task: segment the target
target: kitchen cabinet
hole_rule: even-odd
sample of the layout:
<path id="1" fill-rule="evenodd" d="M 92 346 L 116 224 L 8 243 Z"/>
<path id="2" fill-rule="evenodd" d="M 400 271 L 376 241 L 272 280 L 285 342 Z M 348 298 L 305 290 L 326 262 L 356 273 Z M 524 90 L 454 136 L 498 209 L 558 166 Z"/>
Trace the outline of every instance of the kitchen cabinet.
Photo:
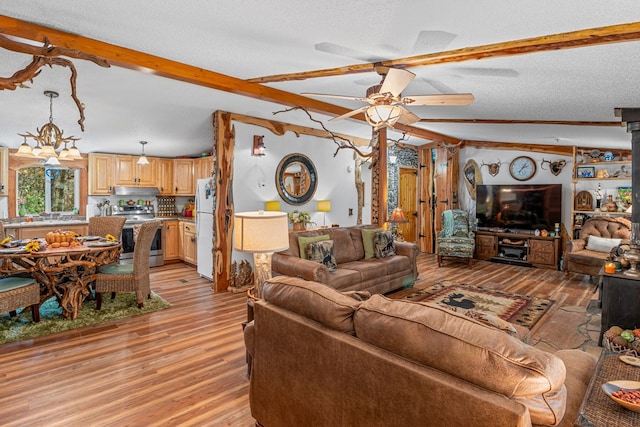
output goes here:
<path id="1" fill-rule="evenodd" d="M 185 195 L 194 195 L 195 193 L 194 172 L 194 163 L 193 159 L 174 159 L 174 195 L 178 196 Z"/>
<path id="2" fill-rule="evenodd" d="M 92 153 L 88 153 L 88 195 L 112 195 L 113 193 L 114 178 L 113 169 L 115 156 L 110 154 Z"/>
<path id="3" fill-rule="evenodd" d="M 1 147 L 0 150 L 0 196 L 7 196 L 9 192 L 8 177 L 9 179 L 8 166 L 9 153 L 7 147 Z"/>
<path id="4" fill-rule="evenodd" d="M 181 238 L 182 246 L 181 244 L 182 250 L 181 252 L 182 256 L 182 260 L 193 265 L 197 265 L 197 239 L 196 228 L 195 223 L 192 222 L 180 221 Z"/>
<path id="5" fill-rule="evenodd" d="M 163 229 L 163 253 L 165 261 L 176 260 L 180 259 L 180 232 L 179 221 L 175 220 L 166 220 L 162 223 Z"/>
<path id="6" fill-rule="evenodd" d="M 60 225 L 40 226 L 32 226 L 17 228 L 16 227 L 14 235 L 16 239 L 22 239 L 43 238 L 48 232 L 52 232 L 57 230 L 72 231 L 83 236 L 88 234 L 88 224 L 63 225 L 59 224 Z M 7 234 L 13 234 L 8 228 Z"/>
<path id="7" fill-rule="evenodd" d="M 574 147 L 573 154 L 572 196 L 571 227 L 570 238 L 578 238 L 581 227 L 584 221 L 593 216 L 603 216 L 626 217 L 631 215 L 625 211 L 630 204 L 631 190 L 631 181 L 632 161 L 631 150 L 587 147 Z M 610 195 L 613 202 L 621 202 L 616 210 L 609 211 L 604 206 L 609 200 Z M 596 191 L 600 185 L 601 198 L 600 208 L 597 207 L 597 196 Z M 628 200 L 621 200 L 620 194 L 628 195 Z"/>
<path id="8" fill-rule="evenodd" d="M 194 182 L 199 179 L 210 178 L 212 177 L 213 169 L 213 156 L 208 156 L 206 157 L 202 157 L 194 160 Z"/>
<path id="9" fill-rule="evenodd" d="M 148 187 L 157 186 L 156 177 L 156 159 L 148 158 L 150 164 L 146 165 L 141 165 L 137 164 L 138 156 L 115 155 L 115 185 L 122 186 L 143 186 Z"/>
<path id="10" fill-rule="evenodd" d="M 173 159 L 165 158 L 159 158 L 155 160 L 156 164 L 157 180 L 157 185 L 160 191 L 160 195 L 174 195 L 174 166 L 173 168 L 174 161 Z"/>

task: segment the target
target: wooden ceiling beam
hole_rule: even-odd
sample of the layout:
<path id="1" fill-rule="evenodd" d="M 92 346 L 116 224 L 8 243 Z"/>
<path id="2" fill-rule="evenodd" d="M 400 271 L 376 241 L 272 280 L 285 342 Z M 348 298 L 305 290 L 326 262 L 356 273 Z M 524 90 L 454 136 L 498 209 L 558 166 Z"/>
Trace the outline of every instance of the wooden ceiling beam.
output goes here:
<path id="1" fill-rule="evenodd" d="M 5 16 L 0 14 L 0 29 L 4 34 L 42 43 L 46 37 L 51 45 L 75 50 L 100 57 L 108 61 L 111 65 L 164 77 L 217 90 L 293 107 L 302 107 L 309 111 L 334 116 L 342 115 L 352 110 L 346 108 L 256 83 L 178 62 L 74 34 Z M 405 127 L 418 137 L 422 132 L 420 128 Z M 451 138 L 447 136 L 431 132 L 429 133 L 446 140 Z M 362 114 L 352 118 L 366 122 Z"/>
<path id="2" fill-rule="evenodd" d="M 419 55 L 374 63 L 358 64 L 326 69 L 258 77 L 246 80 L 250 82 L 263 83 L 287 81 L 370 72 L 375 71 L 375 67 L 379 65 L 398 68 L 406 68 L 493 58 L 556 50 L 568 49 L 605 44 L 640 40 L 640 22 L 631 23 L 586 29 L 569 32 L 478 46 L 427 54 Z"/>
<path id="3" fill-rule="evenodd" d="M 418 120 L 421 123 L 449 123 L 472 124 L 523 124 L 546 125 L 557 125 L 580 126 L 613 127 L 622 127 L 625 125 L 621 122 L 601 121 L 574 121 L 552 120 L 512 120 L 490 119 L 449 119 L 426 118 Z"/>

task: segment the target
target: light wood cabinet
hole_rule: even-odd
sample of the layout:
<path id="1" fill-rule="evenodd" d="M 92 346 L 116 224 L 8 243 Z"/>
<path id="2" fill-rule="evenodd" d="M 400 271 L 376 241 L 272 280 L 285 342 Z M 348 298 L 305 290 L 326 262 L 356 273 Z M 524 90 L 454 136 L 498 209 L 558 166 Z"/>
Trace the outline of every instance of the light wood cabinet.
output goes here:
<path id="1" fill-rule="evenodd" d="M 174 160 L 167 158 L 159 158 L 155 160 L 157 166 L 156 170 L 157 174 L 157 185 L 160 191 L 161 195 L 174 195 Z"/>
<path id="2" fill-rule="evenodd" d="M 174 195 L 180 196 L 181 195 L 194 195 L 195 191 L 193 167 L 194 163 L 193 159 L 174 159 Z"/>
<path id="3" fill-rule="evenodd" d="M 176 260 L 180 259 L 180 232 L 179 221 L 175 220 L 167 220 L 163 222 L 163 253 L 165 261 Z"/>
<path id="4" fill-rule="evenodd" d="M 192 222 L 180 221 L 180 225 L 182 246 L 182 260 L 191 264 L 197 265 L 197 237 L 195 224 Z"/>
<path id="5" fill-rule="evenodd" d="M 7 147 L 0 147 L 0 195 L 4 196 L 9 194 L 9 185 L 8 181 L 9 177 L 8 168 L 9 170 L 9 152 Z"/>
<path id="6" fill-rule="evenodd" d="M 211 156 L 204 157 L 198 158 L 194 160 L 194 182 L 200 179 L 211 178 L 213 173 L 213 157 Z"/>
<path id="7" fill-rule="evenodd" d="M 113 194 L 114 176 L 114 160 L 115 156 L 110 154 L 92 153 L 88 153 L 88 195 L 109 195 Z"/>
<path id="8" fill-rule="evenodd" d="M 49 232 L 55 231 L 59 229 L 66 231 L 72 231 L 80 235 L 88 235 L 88 225 L 84 224 L 80 225 L 75 225 L 36 226 L 23 227 L 15 229 L 15 235 L 16 239 L 22 239 L 43 238 Z M 12 234 L 9 230 L 7 233 Z"/>
<path id="9" fill-rule="evenodd" d="M 131 156 L 117 155 L 115 158 L 115 185 L 124 186 L 145 186 L 149 187 L 157 185 L 156 178 L 156 159 L 148 158 L 149 162 L 149 165 L 141 165 L 137 164 L 138 156 Z"/>

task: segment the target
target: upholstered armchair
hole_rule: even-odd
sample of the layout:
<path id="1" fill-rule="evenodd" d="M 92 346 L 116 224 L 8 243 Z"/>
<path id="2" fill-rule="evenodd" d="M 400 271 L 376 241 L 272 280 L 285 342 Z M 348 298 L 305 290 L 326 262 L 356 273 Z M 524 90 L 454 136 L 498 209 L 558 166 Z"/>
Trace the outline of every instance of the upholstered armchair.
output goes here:
<path id="1" fill-rule="evenodd" d="M 436 252 L 439 267 L 442 266 L 442 257 L 454 257 L 467 259 L 469 268 L 471 268 L 473 255 L 475 246 L 475 233 L 470 230 L 468 212 L 458 209 L 454 209 L 443 212 L 442 217 L 442 223 L 443 229 L 437 234 L 436 243 Z"/>
<path id="2" fill-rule="evenodd" d="M 609 259 L 611 250 L 621 244 L 629 244 L 631 225 L 630 221 L 624 218 L 604 217 L 592 217 L 583 223 L 578 239 L 570 240 L 567 244 L 563 261 L 563 269 L 566 277 L 569 273 L 577 273 L 597 277 L 605 260 Z"/>

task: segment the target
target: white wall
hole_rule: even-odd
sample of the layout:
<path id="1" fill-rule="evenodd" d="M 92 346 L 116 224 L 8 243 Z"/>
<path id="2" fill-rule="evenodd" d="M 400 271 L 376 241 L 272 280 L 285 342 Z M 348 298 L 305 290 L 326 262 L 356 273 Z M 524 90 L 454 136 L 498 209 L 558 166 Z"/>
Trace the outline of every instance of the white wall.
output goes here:
<path id="1" fill-rule="evenodd" d="M 337 224 L 341 226 L 355 225 L 357 220 L 357 194 L 355 186 L 355 172 L 348 167 L 354 165 L 353 150 L 341 149 L 334 158 L 337 146 L 332 140 L 303 135 L 299 137 L 290 132 L 282 136 L 278 136 L 260 127 L 234 122 L 235 130 L 234 178 L 233 189 L 235 212 L 254 211 L 264 209 L 266 201 L 279 200 L 281 211 L 291 212 L 297 209 L 310 212 L 312 220 L 319 226 L 323 226 L 323 213 L 317 212 L 317 200 L 331 200 L 331 212 L 326 212 L 326 225 Z M 289 205 L 279 197 L 275 181 L 276 169 L 282 158 L 291 153 L 301 153 L 310 158 L 317 170 L 317 189 L 310 202 L 303 205 Z M 365 205 L 363 209 L 363 223 L 368 224 L 371 220 L 371 207 L 370 203 L 371 189 L 371 175 L 367 163 L 362 170 L 362 177 L 365 183 Z M 261 157 L 251 156 L 253 135 L 264 135 L 264 142 L 266 149 L 266 155 Z M 236 261 L 243 259 L 252 260 L 252 254 L 244 254 L 234 251 L 232 257 Z M 349 209 L 353 209 L 353 216 L 348 214 Z"/>
<path id="2" fill-rule="evenodd" d="M 567 229 L 571 230 L 571 213 L 573 201 L 572 194 L 572 178 L 573 160 L 572 156 L 567 156 L 510 150 L 477 149 L 469 147 L 460 150 L 459 204 L 461 209 L 469 210 L 475 218 L 475 201 L 471 199 L 466 187 L 463 171 L 464 166 L 469 159 L 474 159 L 478 165 L 498 162 L 498 160 L 502 162 L 499 173 L 494 177 L 490 175 L 486 166 L 481 166 L 482 184 L 562 184 L 562 221 Z M 530 180 L 523 182 L 518 181 L 511 177 L 509 170 L 509 163 L 517 157 L 523 155 L 530 157 L 536 162 L 537 170 L 534 176 Z M 558 176 L 554 176 L 549 170 L 549 166 L 546 162 L 543 170 L 541 164 L 542 159 L 553 162 L 565 159 L 566 164 Z"/>

